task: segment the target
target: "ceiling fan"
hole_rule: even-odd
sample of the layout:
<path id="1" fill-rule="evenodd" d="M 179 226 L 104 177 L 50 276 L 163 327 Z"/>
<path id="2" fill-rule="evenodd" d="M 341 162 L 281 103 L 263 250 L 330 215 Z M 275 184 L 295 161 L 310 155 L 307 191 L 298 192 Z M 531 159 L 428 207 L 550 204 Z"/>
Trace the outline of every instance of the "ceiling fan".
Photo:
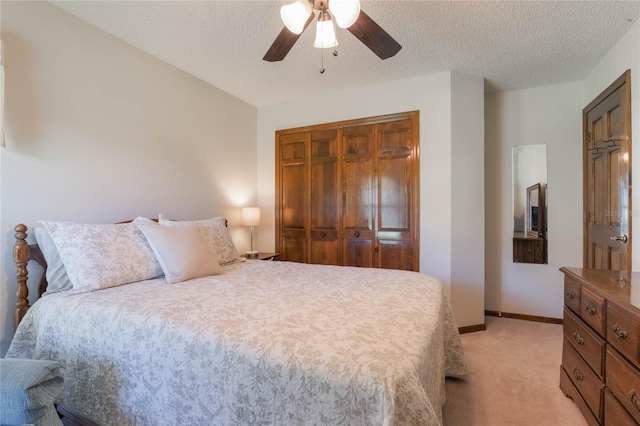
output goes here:
<path id="1" fill-rule="evenodd" d="M 363 43 L 381 59 L 386 59 L 393 56 L 401 49 L 401 45 L 395 40 L 360 8 L 359 0 L 297 0 L 292 3 L 286 5 L 281 8 L 281 17 L 285 25 L 263 58 L 264 61 L 274 62 L 283 60 L 303 32 L 315 18 L 315 12 L 319 13 L 314 47 L 321 48 L 335 47 L 338 43 L 335 37 L 332 16 L 340 28 L 345 28 Z M 334 50 L 334 55 L 338 54 Z"/>

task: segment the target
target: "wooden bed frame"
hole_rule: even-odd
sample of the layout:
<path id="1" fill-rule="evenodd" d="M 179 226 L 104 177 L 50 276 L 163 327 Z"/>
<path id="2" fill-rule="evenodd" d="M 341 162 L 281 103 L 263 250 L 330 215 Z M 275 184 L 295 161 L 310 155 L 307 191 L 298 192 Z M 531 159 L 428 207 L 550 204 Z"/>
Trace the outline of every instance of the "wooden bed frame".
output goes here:
<path id="1" fill-rule="evenodd" d="M 29 290 L 27 284 L 28 278 L 27 263 L 32 260 L 43 267 L 43 273 L 39 284 L 37 298 L 41 297 L 46 290 L 48 284 L 46 278 L 46 274 L 47 264 L 40 248 L 37 244 L 28 244 L 26 240 L 27 238 L 27 226 L 23 224 L 19 224 L 14 227 L 15 235 L 15 242 L 13 246 L 13 260 L 16 266 L 16 270 L 17 290 L 16 294 L 17 298 L 14 314 L 14 330 L 17 328 L 20 322 L 30 307 L 28 298 Z"/>

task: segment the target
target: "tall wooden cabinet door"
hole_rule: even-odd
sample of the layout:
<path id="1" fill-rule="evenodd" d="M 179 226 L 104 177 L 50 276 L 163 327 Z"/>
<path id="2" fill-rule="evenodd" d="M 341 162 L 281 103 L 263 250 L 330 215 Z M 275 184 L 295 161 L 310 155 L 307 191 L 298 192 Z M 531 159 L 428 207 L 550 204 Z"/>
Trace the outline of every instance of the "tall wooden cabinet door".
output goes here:
<path id="1" fill-rule="evenodd" d="M 343 128 L 341 145 L 342 155 L 342 214 L 341 233 L 343 246 L 342 265 L 365 267 L 374 267 L 374 237 L 376 181 L 374 177 L 375 167 L 374 163 L 375 149 L 375 140 L 374 125 L 364 125 Z"/>
<path id="2" fill-rule="evenodd" d="M 341 257 L 342 248 L 339 243 L 338 234 L 339 217 L 338 212 L 339 194 L 338 146 L 337 129 L 314 131 L 310 132 L 311 154 L 310 220 L 310 258 L 309 263 L 339 265 Z"/>
<path id="3" fill-rule="evenodd" d="M 631 145 L 630 84 L 626 81 L 629 75 L 625 74 L 584 110 L 585 142 L 584 150 L 585 202 L 585 267 L 594 269 L 631 270 L 631 208 L 630 189 L 631 164 L 630 149 Z"/>
<path id="4" fill-rule="evenodd" d="M 298 133 L 286 135 L 280 135 L 277 146 L 278 150 L 276 157 L 279 161 L 277 181 L 280 185 L 279 190 L 279 203 L 281 207 L 275 210 L 280 215 L 276 219 L 280 225 L 275 228 L 280 231 L 276 237 L 279 244 L 278 250 L 281 254 L 281 260 L 307 263 L 309 259 L 308 248 L 308 223 L 307 219 L 309 212 L 309 198 L 308 133 Z"/>
<path id="5" fill-rule="evenodd" d="M 414 239 L 418 210 L 414 196 L 418 192 L 418 188 L 411 188 L 419 180 L 414 178 L 414 174 L 418 172 L 416 161 L 416 145 L 414 140 L 412 120 L 406 119 L 376 125 L 377 137 L 377 195 L 378 205 L 376 231 L 377 235 L 376 266 L 387 269 L 418 270 L 418 263 L 417 254 L 413 252 L 416 247 Z"/>

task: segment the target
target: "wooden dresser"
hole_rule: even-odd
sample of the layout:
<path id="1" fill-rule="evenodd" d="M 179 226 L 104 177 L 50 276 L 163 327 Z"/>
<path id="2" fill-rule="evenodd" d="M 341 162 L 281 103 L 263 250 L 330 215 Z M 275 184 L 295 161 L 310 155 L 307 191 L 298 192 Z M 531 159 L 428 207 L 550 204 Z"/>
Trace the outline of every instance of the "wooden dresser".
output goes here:
<path id="1" fill-rule="evenodd" d="M 564 336 L 562 362 L 560 374 L 560 387 L 565 394 L 573 399 L 590 425 L 622 426 L 627 425 L 640 425 L 640 273 L 634 273 L 576 268 L 560 268 L 564 275 Z"/>

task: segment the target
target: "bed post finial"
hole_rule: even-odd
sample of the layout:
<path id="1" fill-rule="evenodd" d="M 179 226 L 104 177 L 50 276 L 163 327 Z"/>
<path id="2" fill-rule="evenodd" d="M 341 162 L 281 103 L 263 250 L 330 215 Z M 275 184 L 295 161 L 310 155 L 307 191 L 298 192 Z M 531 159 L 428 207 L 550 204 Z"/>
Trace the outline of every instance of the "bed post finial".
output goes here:
<path id="1" fill-rule="evenodd" d="M 14 328 L 16 328 L 29 308 L 27 279 L 28 273 L 26 266 L 30 256 L 29 250 L 29 246 L 27 242 L 27 226 L 23 224 L 19 224 L 14 227 L 16 241 L 13 247 L 13 259 L 16 266 L 17 292 L 17 300 L 14 315 Z"/>

